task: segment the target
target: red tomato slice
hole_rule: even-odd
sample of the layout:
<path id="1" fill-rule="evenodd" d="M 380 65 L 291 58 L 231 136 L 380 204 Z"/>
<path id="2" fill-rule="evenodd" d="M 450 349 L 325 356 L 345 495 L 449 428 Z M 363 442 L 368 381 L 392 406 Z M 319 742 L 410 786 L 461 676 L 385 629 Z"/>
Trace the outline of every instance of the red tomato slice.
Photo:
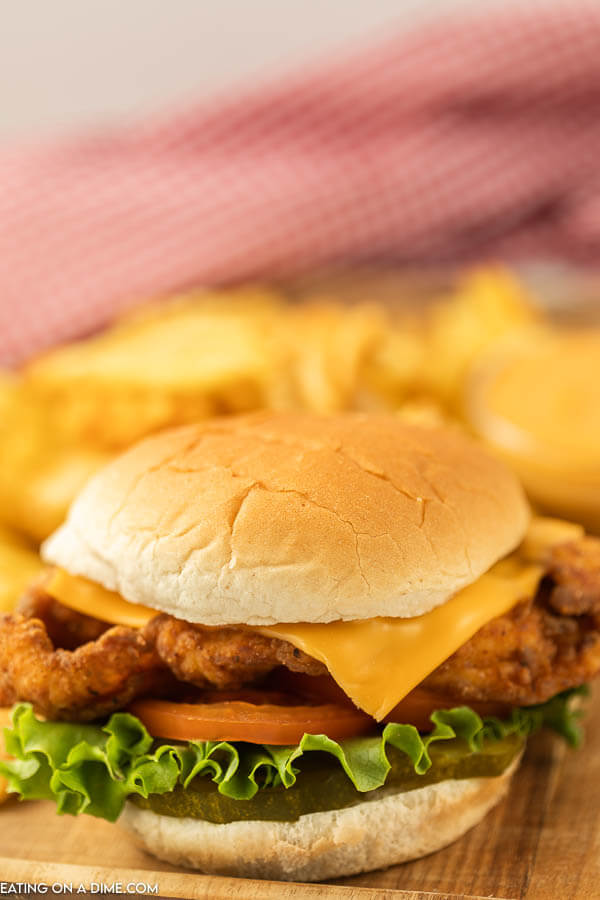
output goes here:
<path id="1" fill-rule="evenodd" d="M 303 673 L 294 672 L 282 667 L 276 669 L 269 675 L 265 684 L 267 688 L 288 693 L 307 700 L 311 703 L 332 703 L 357 709 L 350 699 L 329 674 L 314 676 Z"/>
<path id="2" fill-rule="evenodd" d="M 412 724 L 420 731 L 427 732 L 432 730 L 430 716 L 433 711 L 440 709 L 450 709 L 457 706 L 466 705 L 482 716 L 492 716 L 505 717 L 510 711 L 510 705 L 487 702 L 468 702 L 434 692 L 419 686 L 406 695 L 383 721 Z M 309 698 L 314 702 L 334 703 L 340 705 L 351 705 L 351 702 L 330 675 L 314 676 L 282 670 L 276 670 L 271 681 L 273 685 L 286 691 L 290 691 Z"/>
<path id="3" fill-rule="evenodd" d="M 385 722 L 407 723 L 412 724 L 420 731 L 425 732 L 433 730 L 430 716 L 433 711 L 441 709 L 450 709 L 457 706 L 465 705 L 472 709 L 481 716 L 495 716 L 502 717 L 506 715 L 509 708 L 505 705 L 485 702 L 466 702 L 438 694 L 421 687 L 417 687 L 406 696 L 385 718 Z"/>
<path id="4" fill-rule="evenodd" d="M 376 726 L 374 719 L 354 706 L 330 676 L 312 676 L 278 669 L 265 687 L 226 691 L 211 690 L 199 692 L 197 701 L 185 702 L 145 699 L 134 701 L 129 710 L 139 718 L 154 737 L 182 740 L 244 741 L 249 743 L 282 745 L 297 744 L 304 734 L 324 734 L 335 740 L 363 735 L 374 731 Z M 424 733 L 431 730 L 430 714 L 437 709 L 446 709 L 461 705 L 461 701 L 418 687 L 406 696 L 383 721 L 411 724 Z M 481 715 L 505 715 L 508 708 L 500 704 L 484 703 L 467 704 Z"/>
<path id="5" fill-rule="evenodd" d="M 374 719 L 357 709 L 334 704 L 304 705 L 276 705 L 269 703 L 252 703 L 245 700 L 227 700 L 223 702 L 193 703 L 180 703 L 160 700 L 142 699 L 131 704 L 130 711 L 139 718 L 154 737 L 182 740 L 241 741 L 262 744 L 286 745 L 298 743 L 304 734 L 325 734 L 334 741 L 365 734 L 374 730 Z"/>

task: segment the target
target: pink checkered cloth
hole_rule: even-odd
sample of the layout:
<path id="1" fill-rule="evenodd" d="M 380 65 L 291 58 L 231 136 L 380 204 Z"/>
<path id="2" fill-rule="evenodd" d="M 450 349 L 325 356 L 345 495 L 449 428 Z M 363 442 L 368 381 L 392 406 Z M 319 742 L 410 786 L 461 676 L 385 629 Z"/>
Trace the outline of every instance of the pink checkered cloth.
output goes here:
<path id="1" fill-rule="evenodd" d="M 542 8 L 538 3 L 473 18 L 435 22 L 410 35 L 402 34 L 368 50 L 272 84 L 203 103 L 182 113 L 116 131 L 39 146 L 0 150 L 0 364 L 14 365 L 49 346 L 96 329 L 123 308 L 149 296 L 197 284 L 216 284 L 257 277 L 280 277 L 326 263 L 371 261 L 427 263 L 489 256 L 559 256 L 590 263 L 600 258 L 600 5 L 591 2 Z"/>

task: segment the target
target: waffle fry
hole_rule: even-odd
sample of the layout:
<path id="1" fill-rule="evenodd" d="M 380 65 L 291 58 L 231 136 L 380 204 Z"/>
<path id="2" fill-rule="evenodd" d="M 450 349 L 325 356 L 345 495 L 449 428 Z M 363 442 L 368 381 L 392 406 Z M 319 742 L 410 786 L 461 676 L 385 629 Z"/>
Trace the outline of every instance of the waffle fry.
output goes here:
<path id="1" fill-rule="evenodd" d="M 111 450 L 124 447 L 148 433 L 170 425 L 182 424 L 222 412 L 238 412 L 264 406 L 266 382 L 273 368 L 271 323 L 277 312 L 275 297 L 249 292 L 221 301 L 210 295 L 180 298 L 160 308 L 152 307 L 119 323 L 100 336 L 59 348 L 33 361 L 24 371 L 25 382 L 44 406 L 59 437 L 66 441 L 81 441 Z"/>

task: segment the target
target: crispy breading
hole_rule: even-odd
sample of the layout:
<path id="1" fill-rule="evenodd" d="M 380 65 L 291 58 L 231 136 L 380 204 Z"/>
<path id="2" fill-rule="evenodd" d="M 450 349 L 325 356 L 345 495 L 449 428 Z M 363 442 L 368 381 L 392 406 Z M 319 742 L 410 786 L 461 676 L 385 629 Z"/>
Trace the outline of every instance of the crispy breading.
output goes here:
<path id="1" fill-rule="evenodd" d="M 112 627 L 96 640 L 84 644 L 72 651 L 54 647 L 42 620 L 15 614 L 0 616 L 0 705 L 7 706 L 19 700 L 31 701 L 38 712 L 50 719 L 88 721 L 122 708 L 135 697 L 148 692 L 165 678 L 154 648 L 139 631 L 121 626 Z"/>
<path id="2" fill-rule="evenodd" d="M 42 620 L 46 628 L 47 633 L 55 648 L 73 650 L 85 643 L 96 640 L 106 631 L 110 628 L 110 624 L 68 608 L 44 591 L 44 584 L 48 575 L 44 575 L 30 586 L 17 605 L 16 612 L 30 619 L 35 618 Z"/>
<path id="3" fill-rule="evenodd" d="M 216 628 L 190 624 L 167 615 L 160 615 L 151 620 L 144 630 L 145 637 L 153 643 L 160 658 L 179 680 L 202 687 L 210 686 L 225 689 L 239 688 L 246 684 L 255 682 L 279 665 L 312 675 L 319 675 L 326 672 L 324 665 L 285 641 L 267 637 L 245 628 Z"/>
<path id="4" fill-rule="evenodd" d="M 600 614 L 600 540 L 593 538 L 585 538 L 580 540 L 564 544 L 554 548 L 550 553 L 548 573 L 555 584 L 549 599 L 550 606 L 559 613 L 567 615 Z"/>
<path id="5" fill-rule="evenodd" d="M 191 624 L 166 615 L 158 615 L 142 630 L 120 626 L 111 627 L 105 623 L 69 609 L 44 592 L 43 582 L 38 582 L 21 602 L 19 614 L 0 616 L 0 705 L 9 705 L 19 699 L 32 702 L 37 712 L 50 719 L 91 720 L 126 706 L 134 698 L 153 691 L 162 693 L 176 688 L 175 680 L 205 688 L 231 689 L 254 683 L 278 666 L 284 665 L 292 670 L 318 676 L 326 671 L 324 665 L 286 642 L 263 636 L 245 628 L 211 628 Z"/>
<path id="6" fill-rule="evenodd" d="M 600 621 L 598 617 L 561 615 L 548 611 L 538 592 L 537 598 L 522 601 L 508 613 L 491 621 L 430 675 L 423 683 L 424 687 L 454 697 L 467 704 L 472 701 L 496 701 L 518 706 L 543 702 L 562 690 L 582 684 L 600 671 Z"/>
<path id="7" fill-rule="evenodd" d="M 42 583 L 32 590 L 20 608 L 40 618 L 17 615 L 0 617 L 0 704 L 7 705 L 18 699 L 31 701 L 39 712 L 49 718 L 88 720 L 122 707 L 139 695 L 176 689 L 176 681 L 224 691 L 259 682 L 272 670 L 280 666 L 311 675 L 325 674 L 325 666 L 285 641 L 265 636 L 245 627 L 210 627 L 188 623 L 164 614 L 157 615 L 141 631 L 120 626 L 112 627 L 64 607 L 44 594 Z M 546 561 L 546 572 L 534 597 L 524 598 L 509 613 L 493 619 L 429 676 L 422 685 L 459 703 L 486 701 L 517 706 L 541 703 L 560 691 L 580 684 L 600 672 L 600 539 L 587 538 L 552 548 Z M 77 648 L 68 651 L 54 643 Z"/>
<path id="8" fill-rule="evenodd" d="M 458 698 L 464 702 L 480 700 L 505 702 L 515 705 L 529 705 L 542 702 L 559 692 L 587 681 L 600 672 L 600 539 L 585 538 L 551 548 L 547 561 L 547 572 L 534 598 L 525 598 L 508 613 L 489 622 L 425 680 L 424 686 Z"/>

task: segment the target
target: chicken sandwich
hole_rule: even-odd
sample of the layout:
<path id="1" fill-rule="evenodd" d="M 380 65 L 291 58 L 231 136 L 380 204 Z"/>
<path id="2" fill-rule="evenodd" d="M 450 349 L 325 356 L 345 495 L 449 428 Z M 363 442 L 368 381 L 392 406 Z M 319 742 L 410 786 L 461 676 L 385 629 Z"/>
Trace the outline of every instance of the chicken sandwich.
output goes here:
<path id="1" fill-rule="evenodd" d="M 120 821 L 149 851 L 166 860 L 216 873 L 300 880 L 330 878 L 413 859 L 444 846 L 473 826 L 504 795 L 530 733 L 546 724 L 575 741 L 571 694 L 600 669 L 600 542 L 586 537 L 579 526 L 548 520 L 533 520 L 516 477 L 475 443 L 454 430 L 408 424 L 397 417 L 357 414 L 330 416 L 259 414 L 183 427 L 144 440 L 90 479 L 63 524 L 42 548 L 49 570 L 25 594 L 16 613 L 0 617 L 0 704 L 16 704 L 6 746 L 15 759 L 0 766 L 13 792 L 55 800 L 59 813 L 84 813 Z"/>

